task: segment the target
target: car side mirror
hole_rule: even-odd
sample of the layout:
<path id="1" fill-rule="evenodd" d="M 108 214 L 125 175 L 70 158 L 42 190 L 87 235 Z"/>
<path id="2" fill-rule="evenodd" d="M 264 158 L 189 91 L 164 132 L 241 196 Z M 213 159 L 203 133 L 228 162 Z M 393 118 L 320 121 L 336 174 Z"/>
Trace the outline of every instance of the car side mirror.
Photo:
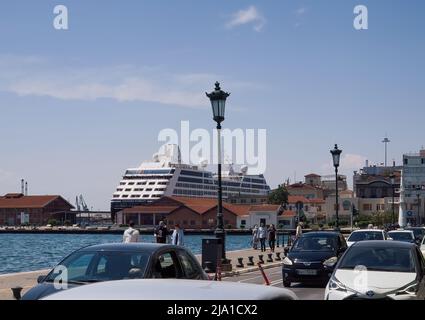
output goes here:
<path id="1" fill-rule="evenodd" d="M 41 275 L 37 277 L 37 283 L 40 283 L 44 281 L 44 279 L 48 276 L 46 275 Z"/>
<path id="2" fill-rule="evenodd" d="M 393 240 L 393 238 L 389 237 L 387 237 L 387 240 Z"/>

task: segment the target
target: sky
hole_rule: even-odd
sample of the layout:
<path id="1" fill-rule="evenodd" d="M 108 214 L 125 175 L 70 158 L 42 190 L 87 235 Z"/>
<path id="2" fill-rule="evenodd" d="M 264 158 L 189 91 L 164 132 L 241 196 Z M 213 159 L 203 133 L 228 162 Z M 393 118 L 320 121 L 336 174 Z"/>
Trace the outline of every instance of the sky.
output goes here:
<path id="1" fill-rule="evenodd" d="M 189 121 L 191 129 L 200 128 L 211 130 L 215 127 L 205 92 L 213 90 L 214 81 L 220 81 L 223 89 L 230 92 L 223 127 L 231 129 L 267 129 L 266 178 L 273 188 L 285 180 L 302 180 L 304 175 L 313 172 L 325 175 L 333 173 L 330 150 L 336 142 L 342 150 L 341 172 L 351 177 L 368 159 L 371 164 L 384 163 L 384 146 L 381 140 L 387 135 L 391 141 L 388 146 L 388 160 L 400 163 L 404 152 L 417 152 L 425 143 L 425 2 L 421 0 L 400 1 L 366 0 L 255 1 L 137 0 L 118 1 L 82 0 L 30 1 L 17 0 L 0 3 L 0 194 L 19 191 L 21 178 L 28 180 L 30 194 L 60 194 L 73 203 L 76 196 L 82 194 L 89 206 L 95 210 L 108 210 L 111 196 L 126 168 L 135 167 L 152 156 L 162 144 L 158 139 L 159 132 L 167 127 L 180 131 L 180 121 Z M 68 30 L 54 29 L 54 7 L 63 4 L 68 8 Z M 356 30 L 353 26 L 356 5 L 365 5 L 368 10 L 368 30 Z"/>

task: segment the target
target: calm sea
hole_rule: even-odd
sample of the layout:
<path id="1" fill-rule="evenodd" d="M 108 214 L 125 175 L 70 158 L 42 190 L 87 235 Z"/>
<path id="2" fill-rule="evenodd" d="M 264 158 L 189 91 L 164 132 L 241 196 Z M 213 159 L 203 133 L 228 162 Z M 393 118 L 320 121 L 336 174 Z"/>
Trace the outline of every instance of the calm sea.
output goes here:
<path id="1" fill-rule="evenodd" d="M 122 242 L 122 236 L 110 234 L 100 235 L 94 235 L 86 234 L 82 235 L 70 234 L 0 234 L 0 274 L 39 270 L 53 267 L 58 263 L 66 256 L 72 252 L 82 247 L 95 244 L 105 243 Z M 226 238 L 226 250 L 236 250 L 250 248 L 251 235 L 228 235 Z M 185 238 L 185 245 L 195 254 L 201 253 L 202 242 L 202 238 L 210 238 L 213 236 L 201 235 L 187 235 Z M 148 235 L 141 235 L 142 242 L 153 242 L 155 237 Z"/>

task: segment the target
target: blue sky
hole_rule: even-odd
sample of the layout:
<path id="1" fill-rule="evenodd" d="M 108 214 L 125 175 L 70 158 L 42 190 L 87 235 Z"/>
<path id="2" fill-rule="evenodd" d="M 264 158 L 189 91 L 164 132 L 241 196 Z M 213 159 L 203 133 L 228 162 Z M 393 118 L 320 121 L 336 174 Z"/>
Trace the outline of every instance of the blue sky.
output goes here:
<path id="1" fill-rule="evenodd" d="M 425 112 L 425 1 L 353 1 L 349 0 L 297 1 L 136 1 L 18 1 L 0 3 L 0 142 L 2 153 L 0 159 L 0 193 L 18 191 L 21 177 L 28 180 L 31 194 L 61 194 L 72 201 L 78 193 L 95 209 L 108 209 L 110 197 L 125 168 L 137 165 L 158 150 L 157 134 L 164 128 L 180 129 L 180 120 L 189 120 L 192 128 L 212 128 L 211 111 L 203 92 L 211 90 L 215 81 L 220 80 L 224 89 L 231 92 L 224 124 L 227 128 L 267 128 L 267 178 L 273 187 L 287 178 L 301 180 L 305 173 L 331 174 L 329 149 L 337 142 L 343 150 L 342 171 L 349 175 L 368 159 L 373 163 L 384 162 L 383 138 L 387 132 L 390 139 L 388 158 L 400 162 L 403 152 L 417 151 L 425 142 L 423 123 Z M 353 8 L 361 3 L 369 9 L 369 30 L 358 31 L 353 28 Z M 69 9 L 69 31 L 53 29 L 53 8 L 60 3 Z"/>

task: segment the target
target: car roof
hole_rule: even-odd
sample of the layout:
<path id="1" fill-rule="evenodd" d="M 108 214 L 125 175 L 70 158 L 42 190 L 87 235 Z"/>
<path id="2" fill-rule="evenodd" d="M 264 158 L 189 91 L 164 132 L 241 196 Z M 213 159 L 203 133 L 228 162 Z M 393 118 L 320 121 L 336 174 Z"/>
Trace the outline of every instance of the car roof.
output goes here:
<path id="1" fill-rule="evenodd" d="M 362 232 L 383 232 L 383 230 L 381 229 L 358 229 L 360 230 L 355 230 L 351 233 Z"/>
<path id="2" fill-rule="evenodd" d="M 304 234 L 303 232 L 302 237 L 319 236 L 332 236 L 336 237 L 340 235 L 340 233 L 335 231 L 313 231 L 305 233 Z"/>
<path id="3" fill-rule="evenodd" d="M 297 296 L 291 291 L 287 289 L 254 284 L 222 281 L 224 282 L 197 280 L 167 279 L 136 279 L 132 280 L 122 280 L 102 282 L 77 287 L 50 295 L 43 299 L 48 300 L 151 300 L 257 300 L 298 300 Z"/>
<path id="4" fill-rule="evenodd" d="M 109 251 L 132 252 L 138 252 L 142 251 L 146 252 L 151 253 L 155 252 L 160 249 L 174 249 L 178 247 L 174 245 L 163 244 L 151 243 L 106 243 L 104 244 L 99 244 L 85 247 L 80 250 L 83 251 Z"/>
<path id="5" fill-rule="evenodd" d="M 392 230 L 387 233 L 406 233 L 413 234 L 413 231 L 411 230 Z"/>
<path id="6" fill-rule="evenodd" d="M 416 246 L 415 244 L 406 242 L 397 241 L 393 241 L 387 240 L 389 241 L 377 240 L 368 240 L 366 241 L 362 241 L 354 243 L 352 247 L 365 247 L 386 248 L 412 248 Z"/>

